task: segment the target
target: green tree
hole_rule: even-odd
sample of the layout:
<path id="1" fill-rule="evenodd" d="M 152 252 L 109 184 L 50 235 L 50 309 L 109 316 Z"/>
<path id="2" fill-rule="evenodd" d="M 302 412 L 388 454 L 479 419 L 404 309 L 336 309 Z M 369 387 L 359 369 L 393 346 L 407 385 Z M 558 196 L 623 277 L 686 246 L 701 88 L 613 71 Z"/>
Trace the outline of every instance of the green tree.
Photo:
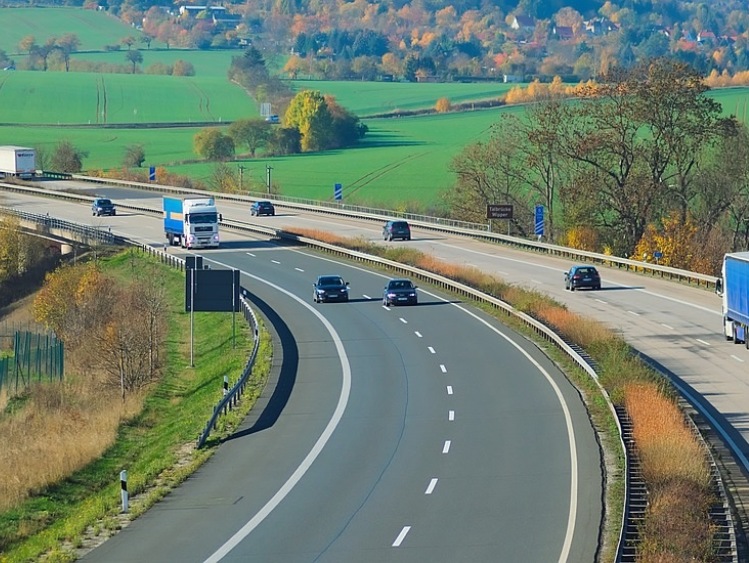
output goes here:
<path id="1" fill-rule="evenodd" d="M 77 35 L 72 33 L 66 33 L 56 41 L 56 48 L 59 52 L 64 62 L 66 72 L 69 72 L 70 62 L 70 57 L 72 53 L 77 51 L 80 46 L 80 41 Z"/>
<path id="2" fill-rule="evenodd" d="M 74 173 L 82 171 L 82 160 L 89 154 L 77 148 L 68 140 L 60 140 L 57 144 L 50 158 L 50 166 L 52 170 L 56 172 Z"/>
<path id="3" fill-rule="evenodd" d="M 144 146 L 141 144 L 135 144 L 126 146 L 122 164 L 126 167 L 141 167 L 145 161 L 146 158 Z"/>
<path id="4" fill-rule="evenodd" d="M 293 127 L 278 127 L 274 129 L 272 134 L 268 141 L 267 146 L 268 153 L 274 155 L 283 155 L 296 154 L 301 152 L 301 136 L 299 130 Z"/>
<path id="5" fill-rule="evenodd" d="M 132 73 L 135 74 L 136 70 L 136 65 L 143 62 L 143 57 L 142 53 L 138 50 L 128 50 L 125 56 L 127 61 L 129 61 L 132 65 Z"/>
<path id="6" fill-rule="evenodd" d="M 261 118 L 246 119 L 238 120 L 229 126 L 227 133 L 233 140 L 236 147 L 245 146 L 249 149 L 251 155 L 254 159 L 257 149 L 265 146 L 272 132 L 272 125 Z"/>
<path id="7" fill-rule="evenodd" d="M 230 158 L 234 155 L 235 147 L 232 138 L 224 134 L 217 128 L 204 128 L 194 136 L 193 144 L 195 152 L 206 159 L 213 160 L 226 160 Z"/>

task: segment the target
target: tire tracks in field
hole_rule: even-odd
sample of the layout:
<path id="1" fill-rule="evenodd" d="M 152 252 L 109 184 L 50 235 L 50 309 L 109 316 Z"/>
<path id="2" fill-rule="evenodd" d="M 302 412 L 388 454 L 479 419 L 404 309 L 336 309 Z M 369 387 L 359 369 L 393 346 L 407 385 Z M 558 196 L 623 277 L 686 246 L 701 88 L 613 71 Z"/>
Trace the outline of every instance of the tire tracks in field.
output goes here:
<path id="1" fill-rule="evenodd" d="M 192 80 L 186 79 L 190 88 L 198 97 L 198 110 L 201 116 L 210 121 L 217 121 L 211 113 L 210 104 L 210 98 L 206 92 Z"/>
<path id="2" fill-rule="evenodd" d="M 389 163 L 364 175 L 353 182 L 348 190 L 346 190 L 346 196 L 349 197 L 372 182 L 383 177 L 384 176 L 393 172 L 403 165 L 426 155 L 426 151 L 420 153 L 412 154 L 395 162 Z"/>
<path id="3" fill-rule="evenodd" d="M 96 110 L 95 123 L 100 124 L 107 124 L 107 107 L 108 103 L 106 91 L 106 86 L 103 77 L 99 76 L 96 79 Z"/>

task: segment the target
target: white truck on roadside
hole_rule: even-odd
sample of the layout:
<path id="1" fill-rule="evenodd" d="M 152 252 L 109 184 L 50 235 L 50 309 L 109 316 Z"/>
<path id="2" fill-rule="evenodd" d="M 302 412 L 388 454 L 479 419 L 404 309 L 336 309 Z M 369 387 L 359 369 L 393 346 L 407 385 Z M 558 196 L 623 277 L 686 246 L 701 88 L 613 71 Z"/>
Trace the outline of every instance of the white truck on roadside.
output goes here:
<path id="1" fill-rule="evenodd" d="M 24 178 L 33 178 L 36 174 L 35 148 L 7 145 L 5 146 L 0 146 L 0 175 Z"/>

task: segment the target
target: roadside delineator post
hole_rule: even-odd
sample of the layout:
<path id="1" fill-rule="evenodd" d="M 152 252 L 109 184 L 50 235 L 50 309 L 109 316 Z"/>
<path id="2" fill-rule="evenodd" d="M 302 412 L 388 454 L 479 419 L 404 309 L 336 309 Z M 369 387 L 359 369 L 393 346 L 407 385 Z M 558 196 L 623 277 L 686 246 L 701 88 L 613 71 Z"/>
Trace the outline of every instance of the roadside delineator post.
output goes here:
<path id="1" fill-rule="evenodd" d="M 123 469 L 120 473 L 121 491 L 122 509 L 123 514 L 128 512 L 128 503 L 127 478 L 127 471 Z"/>

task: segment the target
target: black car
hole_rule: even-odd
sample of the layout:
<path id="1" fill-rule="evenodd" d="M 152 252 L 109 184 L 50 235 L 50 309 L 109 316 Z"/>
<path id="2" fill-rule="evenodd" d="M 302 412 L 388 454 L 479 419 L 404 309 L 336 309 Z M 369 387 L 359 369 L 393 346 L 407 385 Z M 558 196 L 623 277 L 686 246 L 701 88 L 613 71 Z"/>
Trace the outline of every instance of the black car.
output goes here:
<path id="1" fill-rule="evenodd" d="M 418 302 L 417 292 L 416 291 L 417 287 L 409 279 L 390 279 L 383 291 L 383 306 L 400 305 L 416 305 Z"/>
<path id="2" fill-rule="evenodd" d="M 320 275 L 314 284 L 313 301 L 317 303 L 332 301 L 340 301 L 347 302 L 349 299 L 349 283 L 344 280 L 340 275 Z"/>
<path id="3" fill-rule="evenodd" d="M 116 208 L 110 199 L 106 198 L 96 198 L 92 203 L 92 215 L 97 216 L 107 215 L 114 216 L 116 215 Z"/>
<path id="4" fill-rule="evenodd" d="M 601 278 L 599 273 L 595 267 L 584 265 L 577 265 L 572 267 L 565 274 L 565 289 L 572 291 L 581 288 L 590 288 L 596 290 L 600 290 L 601 286 Z"/>
<path id="5" fill-rule="evenodd" d="M 275 215 L 275 208 L 272 202 L 268 201 L 257 201 L 252 204 L 251 209 L 251 215 L 254 216 L 266 215 L 273 216 Z"/>
<path id="6" fill-rule="evenodd" d="M 411 240 L 411 233 L 409 224 L 405 221 L 401 220 L 390 220 L 383 226 L 383 239 L 387 241 L 391 241 L 395 239 Z"/>

